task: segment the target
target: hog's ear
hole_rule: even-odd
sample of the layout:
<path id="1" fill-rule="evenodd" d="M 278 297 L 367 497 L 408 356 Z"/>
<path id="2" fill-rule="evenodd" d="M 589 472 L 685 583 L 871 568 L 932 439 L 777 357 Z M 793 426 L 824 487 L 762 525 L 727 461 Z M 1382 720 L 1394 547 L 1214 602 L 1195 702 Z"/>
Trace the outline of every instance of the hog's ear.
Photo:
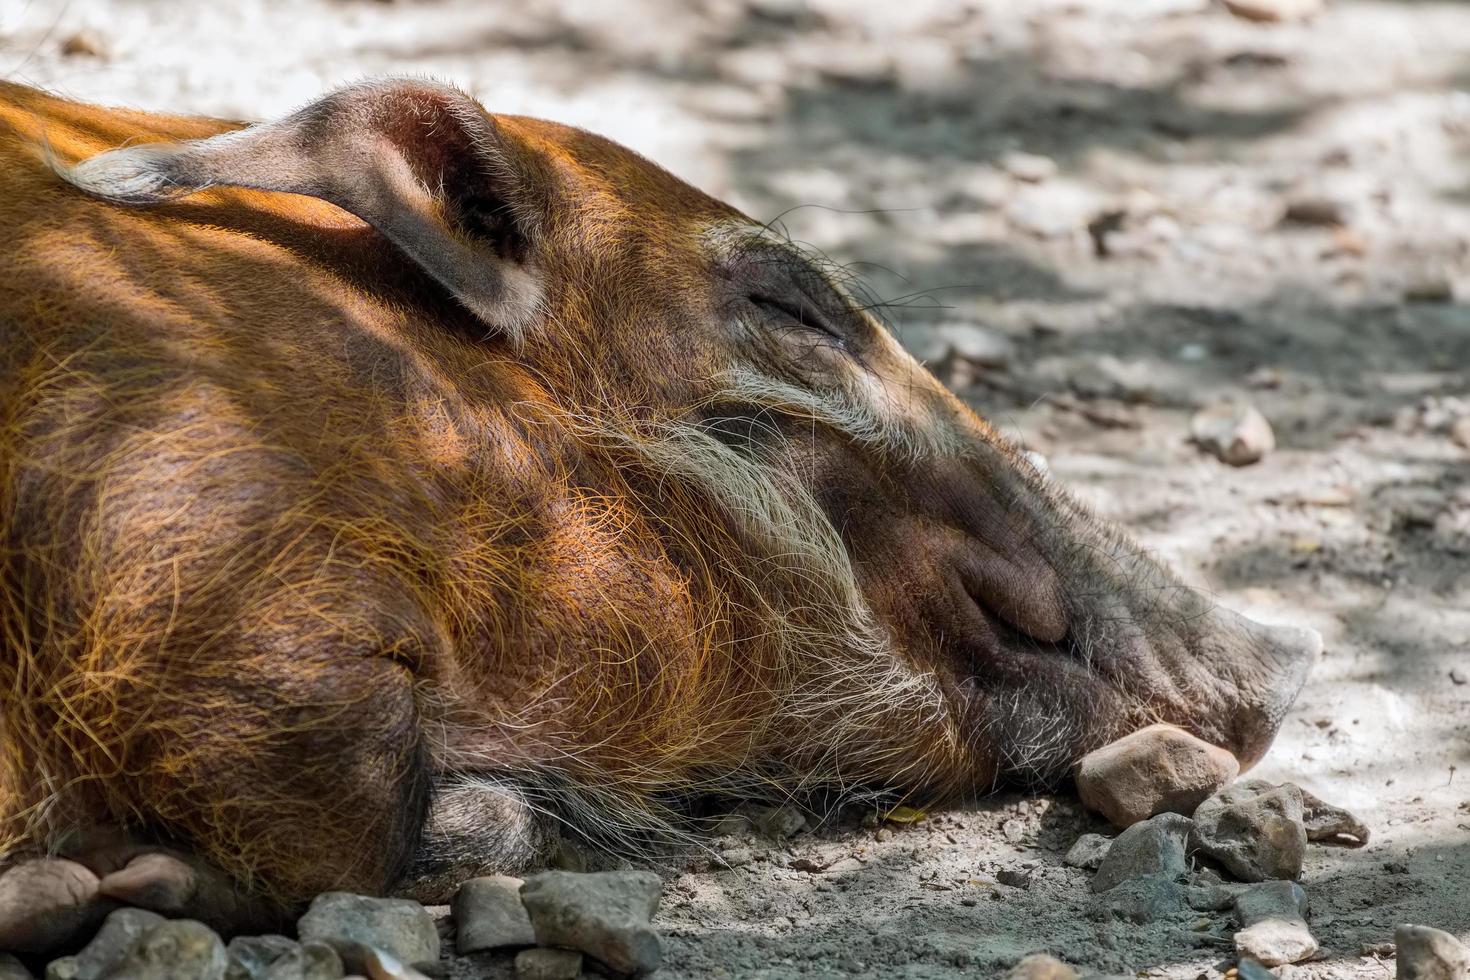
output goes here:
<path id="1" fill-rule="evenodd" d="M 456 90 L 428 82 L 361 83 L 334 93 L 282 119 L 198 141 L 138 145 L 106 152 L 59 171 L 66 180 L 91 194 L 122 204 L 147 205 L 218 184 L 306 195 L 330 202 L 370 223 L 490 326 L 515 336 L 532 317 L 542 290 L 530 255 L 545 212 L 536 193 L 545 186 L 530 152 L 506 135 L 477 102 Z"/>

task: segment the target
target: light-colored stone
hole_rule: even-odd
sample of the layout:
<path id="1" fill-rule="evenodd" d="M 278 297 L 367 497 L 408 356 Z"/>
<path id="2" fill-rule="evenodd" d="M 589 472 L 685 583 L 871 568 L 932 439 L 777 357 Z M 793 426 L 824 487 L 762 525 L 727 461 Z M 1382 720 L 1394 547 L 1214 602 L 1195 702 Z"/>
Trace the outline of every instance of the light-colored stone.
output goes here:
<path id="1" fill-rule="evenodd" d="M 526 949 L 517 954 L 514 965 L 517 977 L 521 980 L 575 980 L 582 972 L 583 954 L 575 950 L 548 948 Z"/>
<path id="2" fill-rule="evenodd" d="M 1202 802 L 1238 775 L 1239 763 L 1229 751 L 1210 744 L 1175 726 L 1155 723 L 1087 754 L 1078 765 L 1076 783 L 1082 802 L 1122 829 L 1162 812 L 1190 815 Z"/>
<path id="3" fill-rule="evenodd" d="M 1007 980 L 1078 980 L 1080 974 L 1068 964 L 1048 954 L 1037 953 L 1026 956 L 1007 974 Z"/>
<path id="4" fill-rule="evenodd" d="M 1253 405 L 1231 402 L 1222 402 L 1200 409 L 1191 419 L 1191 435 L 1195 443 L 1202 449 L 1221 461 L 1233 466 L 1244 466 L 1257 462 L 1274 450 L 1276 445 L 1274 431 L 1264 416 Z"/>
<path id="5" fill-rule="evenodd" d="M 1232 14 L 1243 19 L 1266 23 L 1295 21 L 1308 19 L 1320 13 L 1325 7 L 1325 0 L 1223 0 L 1224 5 Z"/>
<path id="6" fill-rule="evenodd" d="M 202 923 L 192 920 L 171 920 L 156 925 L 138 939 L 123 959 L 103 976 L 109 980 L 224 980 L 228 960 L 224 943 L 217 934 Z"/>
<path id="7" fill-rule="evenodd" d="M 97 876 L 83 865 L 64 859 L 37 859 L 16 864 L 0 874 L 0 949 L 20 953 L 44 953 L 78 940 L 97 928 L 105 914 L 105 907 L 95 901 L 99 884 Z"/>
<path id="8" fill-rule="evenodd" d="M 378 948 L 405 964 L 436 963 L 440 952 L 440 939 L 432 917 L 421 905 L 410 900 L 375 898 L 340 892 L 318 895 L 298 923 L 298 935 L 302 942 L 322 941 L 336 949 L 350 969 L 358 969 L 353 944 Z"/>
<path id="9" fill-rule="evenodd" d="M 1308 901 L 1305 891 L 1294 881 L 1276 880 L 1253 885 L 1241 891 L 1235 898 L 1235 908 L 1241 927 L 1234 939 L 1238 955 L 1252 958 L 1267 966 L 1275 966 L 1307 960 L 1317 952 L 1318 944 L 1307 926 Z"/>
<path id="10" fill-rule="evenodd" d="M 456 928 L 456 948 L 461 955 L 488 949 L 535 946 L 535 933 L 520 897 L 521 879 L 508 876 L 496 875 L 472 879 L 463 883 L 453 898 L 452 913 Z"/>
<path id="11" fill-rule="evenodd" d="M 1262 780 L 1246 780 L 1226 788 L 1203 803 L 1194 814 L 1195 825 L 1189 841 L 1190 848 L 1219 862 L 1237 878 L 1249 882 L 1300 877 L 1307 840 L 1303 817 L 1303 799 L 1300 789 L 1289 782 L 1276 787 Z"/>
<path id="12" fill-rule="evenodd" d="M 1444 931 L 1424 926 L 1406 924 L 1398 927 L 1395 933 L 1397 980 L 1464 980 L 1470 976 L 1470 950 L 1454 936 Z"/>
<path id="13" fill-rule="evenodd" d="M 1058 168 L 1056 161 L 1044 155 L 1021 152 L 1012 152 L 1004 156 L 1001 161 L 1002 168 L 1013 178 L 1028 183 L 1040 183 L 1056 175 Z"/>
<path id="14" fill-rule="evenodd" d="M 1192 822 L 1186 817 L 1171 813 L 1164 813 L 1132 825 L 1113 841 L 1101 863 L 1091 885 L 1093 892 L 1103 892 L 1115 887 L 1128 879 L 1153 875 L 1178 876 L 1186 870 L 1185 842 L 1191 832 Z"/>
<path id="15" fill-rule="evenodd" d="M 109 914 L 93 939 L 77 954 L 52 961 L 46 968 L 45 980 L 98 980 L 120 963 L 134 944 L 148 931 L 165 921 L 164 917 L 147 910 L 127 908 L 116 910 Z"/>
<path id="16" fill-rule="evenodd" d="M 662 888 L 659 877 L 649 872 L 629 871 L 580 874 L 552 871 L 529 877 L 520 893 L 531 920 L 538 945 L 579 949 L 619 974 L 640 975 L 655 971 L 661 962 L 661 946 L 650 921 L 659 904 Z"/>

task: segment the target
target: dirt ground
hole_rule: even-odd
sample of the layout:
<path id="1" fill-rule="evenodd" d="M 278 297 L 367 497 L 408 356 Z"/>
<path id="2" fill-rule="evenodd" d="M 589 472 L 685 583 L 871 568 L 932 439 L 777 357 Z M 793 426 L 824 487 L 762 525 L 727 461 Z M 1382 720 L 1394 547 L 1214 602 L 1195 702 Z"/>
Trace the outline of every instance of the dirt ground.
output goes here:
<path id="1" fill-rule="evenodd" d="M 1328 649 L 1259 774 L 1294 781 L 1366 818 L 1375 835 L 1365 850 L 1311 848 L 1304 878 L 1322 958 L 1276 971 L 1294 980 L 1392 977 L 1393 961 L 1363 951 L 1411 920 L 1470 937 L 1470 463 L 1450 432 L 1470 400 L 1470 3 L 1332 1 L 1311 23 L 1250 24 L 1203 0 L 619 0 L 359 0 L 238 0 L 197 6 L 176 0 L 0 0 L 0 73 L 90 100 L 252 118 L 281 113 L 341 81 L 388 73 L 428 74 L 461 84 L 495 110 L 530 113 L 589 127 L 628 143 L 691 181 L 847 261 L 862 260 L 899 333 L 986 414 L 1049 458 L 1054 476 L 1230 606 L 1265 620 L 1314 626 Z M 702 856 L 671 870 L 662 913 L 669 977 L 993 977 L 1026 952 L 1045 950 L 1095 970 L 1149 977 L 1217 978 L 1229 964 L 1229 921 L 1198 912 L 1141 926 L 1113 918 L 1060 856 L 1093 821 L 1065 797 L 1001 798 L 883 830 L 842 823 L 777 846 L 755 839 L 720 842 L 732 868 Z M 1252 401 L 1273 423 L 1280 448 L 1254 467 L 1227 468 L 1188 443 L 1191 411 L 1222 395 Z M 802 856 L 823 864 L 856 856 L 849 872 L 815 873 L 789 867 Z M 504 958 L 456 963 L 456 973 L 504 972 Z"/>

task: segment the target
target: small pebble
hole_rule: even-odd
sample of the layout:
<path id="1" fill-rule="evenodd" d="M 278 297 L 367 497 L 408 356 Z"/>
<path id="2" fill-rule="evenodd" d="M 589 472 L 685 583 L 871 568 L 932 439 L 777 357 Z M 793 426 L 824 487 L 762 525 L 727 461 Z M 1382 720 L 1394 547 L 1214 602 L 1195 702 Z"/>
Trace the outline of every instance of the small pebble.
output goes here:
<path id="1" fill-rule="evenodd" d="M 1406 302 L 1415 303 L 1449 303 L 1454 301 L 1454 286 L 1448 279 L 1440 277 L 1425 277 L 1410 283 L 1403 289 L 1403 297 Z"/>
<path id="2" fill-rule="evenodd" d="M 651 924 L 663 891 L 659 877 L 643 870 L 581 874 L 553 871 L 529 877 L 520 893 L 530 917 L 538 945 L 579 949 L 619 974 L 642 975 L 656 970 L 662 957 L 659 939 Z"/>
<path id="3" fill-rule="evenodd" d="M 1325 5 L 1324 0 L 1223 0 L 1223 4 L 1229 12 L 1242 19 L 1266 23 L 1294 21 L 1307 19 L 1321 12 Z"/>
<path id="4" fill-rule="evenodd" d="M 1424 926 L 1406 924 L 1398 927 L 1395 932 L 1397 980 L 1463 980 L 1470 975 L 1470 950 L 1454 936 L 1444 931 Z"/>
<path id="5" fill-rule="evenodd" d="M 1058 170 L 1056 162 L 1051 158 L 1043 155 L 1020 152 L 1014 152 L 1006 155 L 1001 161 L 1001 165 L 1008 174 L 1018 180 L 1030 183 L 1040 183 L 1054 176 Z"/>
<path id="6" fill-rule="evenodd" d="M 514 965 L 517 977 L 521 980 L 575 980 L 582 973 L 583 953 L 573 950 L 547 948 L 526 949 L 517 954 Z"/>
<path id="7" fill-rule="evenodd" d="M 1102 834 L 1089 833 L 1081 836 L 1068 851 L 1063 860 L 1068 866 L 1088 870 L 1095 870 L 1099 867 L 1112 843 L 1112 839 Z"/>
<path id="8" fill-rule="evenodd" d="M 1068 964 L 1048 954 L 1037 953 L 1025 956 L 1007 975 L 1006 980 L 1078 980 L 1079 976 L 1078 972 Z"/>
<path id="9" fill-rule="evenodd" d="M 1286 223 L 1319 226 L 1337 226 L 1345 223 L 1344 209 L 1340 202 L 1327 198 L 1302 198 L 1288 202 L 1281 220 Z"/>
<path id="10" fill-rule="evenodd" d="M 89 29 L 82 29 L 67 36 L 61 43 L 60 52 L 64 57 L 88 57 L 104 59 L 108 57 L 109 51 L 107 42 L 99 32 Z"/>
<path id="11" fill-rule="evenodd" d="M 483 950 L 507 947 L 535 946 L 535 934 L 520 897 L 521 879 L 509 876 L 495 875 L 476 878 L 464 882 L 456 892 L 452 902 L 452 914 L 456 927 L 456 950 L 462 955 Z"/>
<path id="12" fill-rule="evenodd" d="M 1449 672 L 1449 676 L 1452 682 L 1456 685 L 1464 685 L 1470 682 L 1470 673 L 1460 668 L 1452 668 Z"/>
<path id="13" fill-rule="evenodd" d="M 1268 421 L 1253 405 L 1223 402 L 1202 409 L 1195 414 L 1191 421 L 1191 434 L 1194 441 L 1200 448 L 1231 466 L 1245 466 L 1259 461 L 1276 448 L 1274 433 Z"/>

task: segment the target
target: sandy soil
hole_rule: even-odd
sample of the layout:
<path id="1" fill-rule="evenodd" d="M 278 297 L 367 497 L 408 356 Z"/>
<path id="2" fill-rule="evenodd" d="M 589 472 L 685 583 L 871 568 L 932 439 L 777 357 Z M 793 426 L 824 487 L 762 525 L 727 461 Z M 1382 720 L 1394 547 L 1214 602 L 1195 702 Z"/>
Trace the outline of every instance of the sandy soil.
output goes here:
<path id="1" fill-rule="evenodd" d="M 382 73 L 424 73 L 459 82 L 497 110 L 534 113 L 590 127 L 630 144 L 694 182 L 846 260 L 863 260 L 906 343 L 935 358 L 955 342 L 1001 368 L 949 357 L 939 367 L 980 408 L 1050 459 L 1054 475 L 1227 604 L 1267 620 L 1313 625 L 1327 637 L 1327 653 L 1260 773 L 1293 780 L 1367 818 L 1376 836 L 1363 851 L 1311 849 L 1305 878 L 1323 958 L 1277 971 L 1285 978 L 1390 978 L 1393 963 L 1362 952 L 1411 920 L 1470 935 L 1470 687 L 1448 676 L 1470 665 L 1470 454 L 1448 432 L 1470 404 L 1470 171 L 1470 4 L 1336 1 L 1311 24 L 1252 25 L 1200 0 L 905 0 L 656 0 L 556 2 L 241 0 L 198 6 L 170 0 L 0 0 L 0 73 L 97 101 L 246 117 L 278 114 L 338 82 Z M 671 870 L 663 913 L 670 976 L 993 976 L 1024 953 L 1043 949 L 1092 968 L 1149 977 L 1217 978 L 1228 965 L 1228 921 L 1194 913 L 1141 927 L 1112 918 L 1060 855 L 1092 821 L 1068 798 L 989 799 L 909 826 L 873 829 L 842 821 L 779 847 L 756 839 L 717 842 L 738 866 L 723 869 L 704 855 Z M 1273 421 L 1281 448 L 1256 466 L 1231 470 L 1187 442 L 1191 410 L 1218 395 L 1250 399 Z M 842 875 L 791 869 L 799 857 L 862 862 Z M 505 971 L 504 957 L 456 963 L 460 975 Z M 1309 218 L 1339 218 L 1338 227 L 1281 221 L 1289 205 Z"/>

